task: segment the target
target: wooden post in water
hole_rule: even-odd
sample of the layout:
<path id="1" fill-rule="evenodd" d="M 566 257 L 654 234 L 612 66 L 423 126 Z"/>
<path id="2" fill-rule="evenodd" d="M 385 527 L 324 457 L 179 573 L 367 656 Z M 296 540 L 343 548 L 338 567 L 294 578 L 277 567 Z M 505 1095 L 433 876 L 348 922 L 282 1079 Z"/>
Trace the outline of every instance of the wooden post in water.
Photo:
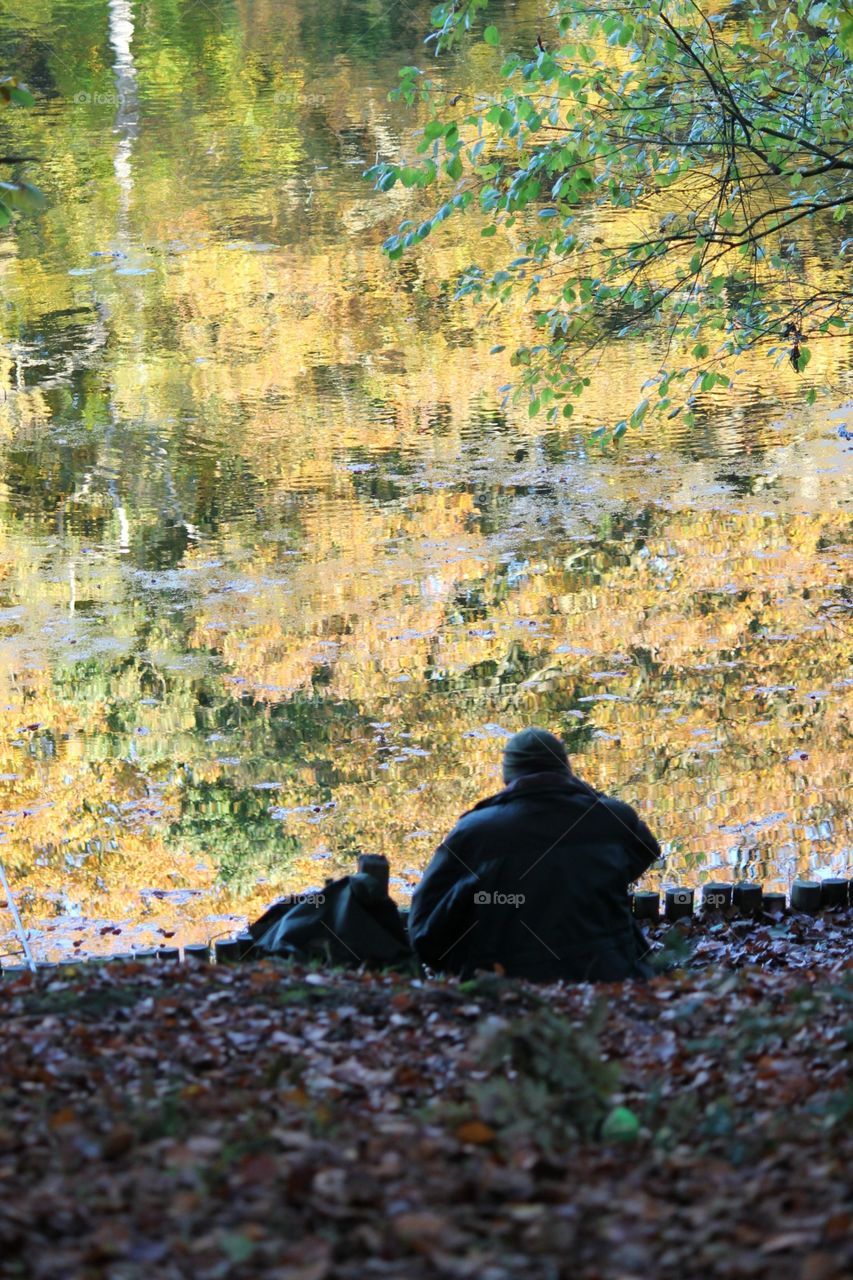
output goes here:
<path id="1" fill-rule="evenodd" d="M 238 938 L 230 938 L 228 939 L 221 939 L 216 942 L 214 948 L 215 958 L 216 964 L 231 963 L 240 960 L 242 948 L 242 944 Z"/>
<path id="2" fill-rule="evenodd" d="M 747 882 L 740 882 L 734 885 L 732 893 L 732 905 L 739 914 L 749 916 L 759 914 L 762 908 L 763 890 L 761 883 Z"/>
<path id="3" fill-rule="evenodd" d="M 637 919 L 654 922 L 658 921 L 660 913 L 660 903 L 659 894 L 655 892 L 635 892 L 633 896 L 633 914 Z"/>
<path id="4" fill-rule="evenodd" d="M 671 887 L 666 890 L 665 897 L 665 917 L 667 921 L 674 922 L 680 919 L 693 917 L 694 893 L 692 888 L 678 887 Z"/>
<path id="5" fill-rule="evenodd" d="M 255 941 L 250 931 L 245 931 L 237 935 L 237 941 L 240 945 L 239 959 L 252 959 L 256 958 L 256 954 L 253 949 Z"/>
<path id="6" fill-rule="evenodd" d="M 781 915 L 785 913 L 787 902 L 785 894 L 780 892 L 764 892 L 762 904 L 764 912 L 773 915 Z"/>
<path id="7" fill-rule="evenodd" d="M 733 894 L 733 884 L 722 882 L 708 882 L 702 888 L 702 907 L 707 910 L 727 910 L 732 906 Z"/>
<path id="8" fill-rule="evenodd" d="M 791 888 L 790 904 L 791 910 L 808 914 L 815 914 L 820 910 L 821 902 L 821 883 L 817 881 L 795 880 Z"/>
<path id="9" fill-rule="evenodd" d="M 211 959 L 211 952 L 209 943 L 203 943 L 199 944 L 191 944 L 184 947 L 183 954 L 185 963 L 190 964 L 209 964 Z"/>
<path id="10" fill-rule="evenodd" d="M 819 883 L 821 892 L 820 901 L 821 908 L 847 908 L 849 901 L 849 891 L 848 882 L 841 878 L 826 878 Z"/>

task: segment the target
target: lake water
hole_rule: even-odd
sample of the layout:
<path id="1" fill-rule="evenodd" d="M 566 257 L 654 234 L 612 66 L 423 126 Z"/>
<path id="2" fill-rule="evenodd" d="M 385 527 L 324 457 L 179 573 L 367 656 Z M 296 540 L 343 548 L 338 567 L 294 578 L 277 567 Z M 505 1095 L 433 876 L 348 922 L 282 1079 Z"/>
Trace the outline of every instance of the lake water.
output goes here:
<path id="1" fill-rule="evenodd" d="M 409 259 L 388 264 L 379 246 L 409 208 L 410 192 L 376 196 L 361 176 L 367 164 L 397 155 L 423 117 L 386 101 L 403 63 L 425 64 L 429 5 L 319 0 L 10 2 L 0 18 L 3 59 L 39 96 L 36 110 L 2 112 L 3 151 L 37 156 L 26 172 L 48 194 L 48 208 L 0 234 L 0 847 L 39 955 L 217 935 L 285 888 L 307 888 L 351 869 L 358 851 L 387 853 L 402 902 L 457 814 L 497 786 L 502 736 L 532 722 L 563 734 L 580 773 L 638 806 L 664 841 L 668 862 L 648 883 L 758 877 L 777 887 L 806 872 L 850 873 L 851 549 L 851 351 L 846 339 L 816 350 L 807 377 L 759 353 L 728 392 L 703 397 L 695 428 L 630 434 L 615 451 L 591 445 L 589 429 L 630 409 L 657 360 L 656 337 L 609 347 L 581 413 L 559 430 L 500 407 L 510 352 L 489 354 L 514 328 L 453 302 L 452 273 L 501 250 L 472 220 L 450 221 Z M 495 53 L 479 42 L 439 66 L 459 91 L 495 75 Z M 497 5 L 505 40 L 527 49 L 544 22 L 544 4 Z M 832 270 L 832 238 L 810 227 L 799 245 L 806 271 Z M 808 408 L 807 389 L 829 378 L 835 391 Z"/>

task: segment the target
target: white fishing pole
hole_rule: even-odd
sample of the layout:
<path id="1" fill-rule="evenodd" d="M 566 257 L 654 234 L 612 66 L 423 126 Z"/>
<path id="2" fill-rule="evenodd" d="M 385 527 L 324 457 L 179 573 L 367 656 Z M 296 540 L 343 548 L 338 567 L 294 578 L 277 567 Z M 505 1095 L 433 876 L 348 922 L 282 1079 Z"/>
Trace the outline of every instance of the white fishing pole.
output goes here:
<path id="1" fill-rule="evenodd" d="M 33 957 L 25 931 L 8 881 L 2 859 L 0 859 L 0 884 L 5 895 L 8 909 L 12 917 L 16 931 L 21 941 L 26 961 L 32 972 L 36 972 L 36 963 Z"/>

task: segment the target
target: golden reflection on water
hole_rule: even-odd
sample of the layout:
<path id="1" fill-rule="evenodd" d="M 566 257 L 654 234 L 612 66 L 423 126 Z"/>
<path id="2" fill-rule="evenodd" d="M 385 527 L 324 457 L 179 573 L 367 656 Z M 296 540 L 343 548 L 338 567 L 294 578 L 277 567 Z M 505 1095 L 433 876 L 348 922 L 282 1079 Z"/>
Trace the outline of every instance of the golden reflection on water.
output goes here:
<path id="1" fill-rule="evenodd" d="M 117 920 L 134 941 L 175 930 L 186 940 L 229 928 L 229 913 L 250 913 L 282 887 L 305 888 L 350 868 L 358 850 L 386 852 L 402 897 L 459 811 L 497 786 L 501 735 L 533 721 L 565 734 L 579 772 L 639 806 L 665 842 L 669 864 L 658 880 L 756 876 L 778 885 L 812 869 L 850 870 L 850 454 L 845 407 L 804 406 L 805 380 L 755 357 L 730 393 L 706 396 L 690 436 L 677 426 L 629 438 L 617 453 L 590 448 L 585 429 L 625 412 L 660 357 L 653 342 L 614 344 L 597 372 L 577 428 L 556 430 L 501 409 L 495 388 L 511 376 L 495 335 L 440 282 L 484 251 L 475 223 L 452 222 L 410 262 L 386 264 L 377 247 L 405 207 L 398 194 L 379 202 L 359 179 L 363 165 L 396 148 L 412 121 L 387 105 L 385 91 L 416 46 L 412 19 L 369 29 L 368 9 L 323 44 L 309 9 L 213 8 L 199 27 L 173 29 L 167 5 L 111 7 L 136 25 L 130 45 L 94 0 L 66 27 L 63 6 L 5 18 L 0 31 L 48 42 L 52 86 L 43 109 L 6 126 L 45 159 L 37 178 L 52 197 L 48 213 L 3 239 L 0 378 L 0 850 L 44 954 Z M 482 48 L 464 53 L 452 73 L 468 83 L 481 74 Z M 816 349 L 810 377 L 840 362 L 839 345 Z M 803 246 L 820 267 L 826 252 L 818 230 Z M 536 6 L 515 11 L 519 40 Z M 518 316 L 501 320 L 510 341 Z"/>

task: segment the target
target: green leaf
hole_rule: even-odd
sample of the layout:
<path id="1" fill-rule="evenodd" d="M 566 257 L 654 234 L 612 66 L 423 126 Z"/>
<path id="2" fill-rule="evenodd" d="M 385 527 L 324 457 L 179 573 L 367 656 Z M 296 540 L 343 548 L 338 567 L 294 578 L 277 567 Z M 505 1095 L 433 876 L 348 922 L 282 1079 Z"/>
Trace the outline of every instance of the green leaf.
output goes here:
<path id="1" fill-rule="evenodd" d="M 8 207 L 24 212 L 32 212 L 44 208 L 46 201 L 44 194 L 36 187 L 26 181 L 20 181 L 14 183 L 0 182 L 0 196 Z"/>
<path id="2" fill-rule="evenodd" d="M 632 413 L 630 419 L 630 423 L 632 427 L 638 427 L 643 421 L 648 411 L 650 403 L 648 399 L 643 399 L 636 407 Z"/>
<path id="3" fill-rule="evenodd" d="M 489 25 L 484 29 L 483 37 L 486 43 L 491 46 L 497 46 L 500 42 L 500 34 L 498 28 L 493 25 Z"/>
<path id="4" fill-rule="evenodd" d="M 0 199 L 0 228 L 4 228 L 9 225 L 11 218 L 11 212 L 6 204 Z"/>
<path id="5" fill-rule="evenodd" d="M 463 169 L 462 161 L 460 155 L 457 153 L 446 162 L 444 167 L 449 177 L 455 181 L 462 177 Z"/>

